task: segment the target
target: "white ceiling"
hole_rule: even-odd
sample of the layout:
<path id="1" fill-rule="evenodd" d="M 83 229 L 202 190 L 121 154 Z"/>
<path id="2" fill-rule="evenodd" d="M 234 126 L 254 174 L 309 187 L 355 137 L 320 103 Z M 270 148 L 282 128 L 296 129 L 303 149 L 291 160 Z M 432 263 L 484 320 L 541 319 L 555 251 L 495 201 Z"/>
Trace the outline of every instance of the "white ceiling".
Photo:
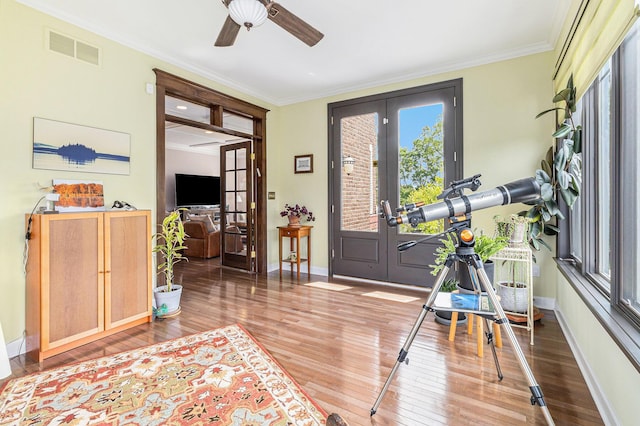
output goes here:
<path id="1" fill-rule="evenodd" d="M 283 105 L 506 59 L 549 50 L 554 46 L 572 0 L 277 0 L 280 4 L 325 34 L 324 38 L 314 47 L 309 47 L 269 20 L 248 32 L 242 28 L 233 47 L 214 47 L 214 43 L 228 13 L 221 0 L 17 0 L 25 4 L 138 50 L 276 105 Z"/>

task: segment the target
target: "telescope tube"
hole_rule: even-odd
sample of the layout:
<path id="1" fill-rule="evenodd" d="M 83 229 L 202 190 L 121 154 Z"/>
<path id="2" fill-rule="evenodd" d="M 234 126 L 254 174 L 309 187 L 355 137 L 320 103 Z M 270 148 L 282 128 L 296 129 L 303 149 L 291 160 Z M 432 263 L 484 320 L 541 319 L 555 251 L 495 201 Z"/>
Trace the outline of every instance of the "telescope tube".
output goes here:
<path id="1" fill-rule="evenodd" d="M 521 202 L 524 203 L 537 201 L 540 197 L 540 186 L 534 178 L 525 178 L 485 191 L 469 195 L 465 195 L 424 206 L 411 210 L 396 217 L 386 216 L 387 222 L 391 227 L 400 224 L 410 224 L 415 227 L 419 223 L 432 221 L 445 218 L 458 216 L 469 213 L 474 210 L 479 210 L 495 206 Z"/>

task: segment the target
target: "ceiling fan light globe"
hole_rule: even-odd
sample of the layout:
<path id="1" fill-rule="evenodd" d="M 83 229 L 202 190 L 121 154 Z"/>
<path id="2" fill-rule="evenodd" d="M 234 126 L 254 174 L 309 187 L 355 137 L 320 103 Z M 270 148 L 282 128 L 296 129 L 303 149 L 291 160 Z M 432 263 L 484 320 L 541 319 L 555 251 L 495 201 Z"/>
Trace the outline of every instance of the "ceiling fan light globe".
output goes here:
<path id="1" fill-rule="evenodd" d="M 259 0 L 233 0 L 228 6 L 230 17 L 239 25 L 247 27 L 247 28 L 256 27 L 262 24 L 267 18 L 268 13 L 266 8 Z"/>

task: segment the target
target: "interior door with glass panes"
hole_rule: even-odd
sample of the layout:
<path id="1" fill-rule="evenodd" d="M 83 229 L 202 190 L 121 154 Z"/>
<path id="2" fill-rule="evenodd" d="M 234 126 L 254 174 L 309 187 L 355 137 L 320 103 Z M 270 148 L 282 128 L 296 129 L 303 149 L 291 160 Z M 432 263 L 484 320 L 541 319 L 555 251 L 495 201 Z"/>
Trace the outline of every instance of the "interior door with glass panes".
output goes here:
<path id="1" fill-rule="evenodd" d="M 434 251 L 441 243 L 435 238 L 402 252 L 396 250 L 399 244 L 441 232 L 445 225 L 443 220 L 420 224 L 416 227 L 406 225 L 390 228 L 378 215 L 380 200 L 388 200 L 393 208 L 420 201 L 430 204 L 439 200 L 435 199 L 451 181 L 459 178 L 462 169 L 461 156 L 461 122 L 456 113 L 455 98 L 459 87 L 454 84 L 442 83 L 417 90 L 398 92 L 384 98 L 331 107 L 332 183 L 332 210 L 331 260 L 333 274 L 400 283 L 428 286 L 434 282 L 429 267 L 434 261 Z"/>
<path id="2" fill-rule="evenodd" d="M 255 226 L 254 215 L 255 203 L 253 199 L 253 180 L 252 142 L 248 141 L 228 145 L 224 145 L 220 148 L 221 166 L 221 186 L 222 190 L 221 203 L 221 264 L 250 271 L 255 271 Z"/>

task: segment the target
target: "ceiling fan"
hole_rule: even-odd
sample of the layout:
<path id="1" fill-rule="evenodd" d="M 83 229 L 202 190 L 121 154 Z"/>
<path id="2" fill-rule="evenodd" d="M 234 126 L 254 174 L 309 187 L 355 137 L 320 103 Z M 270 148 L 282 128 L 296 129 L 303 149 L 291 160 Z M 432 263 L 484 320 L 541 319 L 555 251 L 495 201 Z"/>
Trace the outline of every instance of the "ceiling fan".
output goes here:
<path id="1" fill-rule="evenodd" d="M 310 46 L 314 46 L 323 38 L 323 34 L 311 26 L 276 2 L 271 0 L 222 0 L 222 2 L 229 10 L 229 15 L 226 19 L 214 45 L 218 47 L 232 46 L 242 25 L 249 30 L 253 27 L 261 25 L 267 18 L 269 19 L 294 36 Z"/>

